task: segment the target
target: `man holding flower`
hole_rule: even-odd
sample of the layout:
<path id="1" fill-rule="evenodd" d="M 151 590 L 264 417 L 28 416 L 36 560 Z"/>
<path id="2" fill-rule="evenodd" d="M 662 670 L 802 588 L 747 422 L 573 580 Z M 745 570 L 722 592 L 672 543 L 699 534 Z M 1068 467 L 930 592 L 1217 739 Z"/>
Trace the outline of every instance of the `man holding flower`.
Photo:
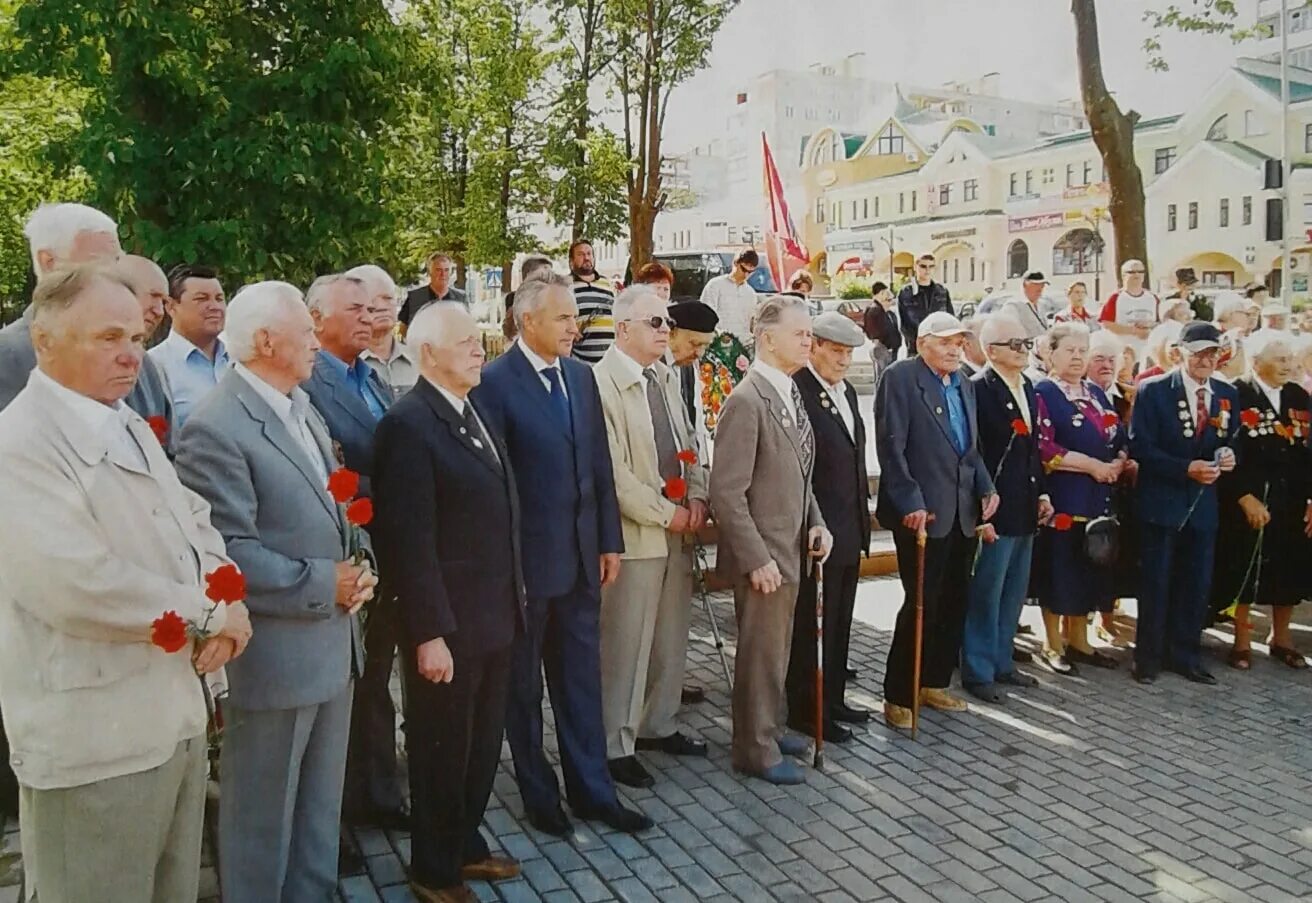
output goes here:
<path id="1" fill-rule="evenodd" d="M 706 755 L 706 743 L 682 735 L 676 718 L 680 704 L 691 610 L 693 537 L 707 518 L 705 469 L 697 462 L 693 433 L 680 398 L 678 381 L 664 361 L 673 324 L 664 301 L 649 285 L 635 285 L 621 292 L 614 306 L 616 340 L 594 369 L 605 417 L 624 540 L 623 566 L 615 583 L 603 589 L 600 621 L 603 713 L 609 771 L 617 782 L 636 787 L 651 786 L 653 778 L 634 757 L 635 749 L 656 749 L 675 755 Z"/>
<path id="2" fill-rule="evenodd" d="M 38 366 L 0 419 L 0 527 L 7 538 L 0 550 L 0 692 L 22 799 L 22 845 L 29 889 L 47 903 L 170 901 L 195 899 L 198 888 L 205 779 L 206 709 L 199 673 L 214 671 L 242 652 L 252 633 L 243 604 L 221 605 L 208 592 L 204 576 L 230 564 L 205 502 L 182 485 L 149 425 L 122 403 L 140 373 L 145 329 L 139 304 L 119 273 L 91 264 L 46 276 L 38 283 L 32 307 L 31 334 Z"/>

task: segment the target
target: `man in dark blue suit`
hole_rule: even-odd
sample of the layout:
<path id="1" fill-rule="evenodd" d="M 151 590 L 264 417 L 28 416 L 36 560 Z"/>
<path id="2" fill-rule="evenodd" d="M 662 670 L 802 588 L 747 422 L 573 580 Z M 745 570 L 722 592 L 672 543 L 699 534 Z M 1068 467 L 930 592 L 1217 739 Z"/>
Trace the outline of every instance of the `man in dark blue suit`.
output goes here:
<path id="1" fill-rule="evenodd" d="M 374 313 L 364 281 L 339 274 L 317 278 L 305 295 L 321 345 L 310 378 L 303 387 L 328 426 L 331 437 L 343 456 L 342 464 L 360 475 L 359 497 L 371 498 L 374 469 L 374 433 L 379 420 L 394 401 L 392 391 L 360 356 L 371 340 Z M 384 581 L 375 604 L 369 612 L 365 634 L 366 668 L 354 688 L 348 763 L 343 801 L 343 818 L 347 823 L 404 829 L 408 822 L 396 756 L 396 715 L 388 686 L 400 627 L 395 603 Z M 385 568 L 379 577 L 386 581 Z"/>
<path id="2" fill-rule="evenodd" d="M 1238 425 L 1238 395 L 1232 386 L 1212 377 L 1220 351 L 1220 333 L 1211 323 L 1187 323 L 1179 338 L 1184 361 L 1180 368 L 1142 384 L 1136 397 L 1131 424 L 1131 454 L 1139 464 L 1136 507 L 1141 523 L 1141 579 L 1133 674 L 1138 683 L 1152 683 L 1164 666 L 1195 682 L 1213 685 L 1215 679 L 1201 664 L 1200 638 L 1209 599 L 1218 522 L 1217 480 L 1235 467 L 1235 455 L 1229 444 Z"/>
<path id="3" fill-rule="evenodd" d="M 512 466 L 518 476 L 528 605 L 527 630 L 515 646 L 507 732 L 528 820 L 538 829 L 561 837 L 571 830 L 560 804 L 559 784 L 543 750 L 542 675 L 544 666 L 555 719 L 567 797 L 577 817 L 601 820 L 621 831 L 635 832 L 652 826 L 649 818 L 620 805 L 607 765 L 601 705 L 599 634 L 600 591 L 617 577 L 623 543 L 605 422 L 596 383 L 589 368 L 569 357 L 578 333 L 574 297 L 569 281 L 545 272 L 523 283 L 516 292 L 514 315 L 520 338 L 504 355 L 489 365 L 473 397 L 507 445 Z"/>
<path id="4" fill-rule="evenodd" d="M 510 678 L 513 641 L 523 625 L 524 590 L 520 551 L 519 501 L 508 451 L 467 396 L 478 382 L 484 357 L 479 326 L 459 302 L 434 302 L 414 316 L 408 334 L 422 374 L 414 389 L 387 412 L 377 428 L 374 535 L 402 615 L 407 745 L 412 806 L 411 888 L 421 900 L 474 899 L 464 881 L 511 879 L 521 872 L 514 859 L 492 855 L 479 829 L 500 759 Z"/>

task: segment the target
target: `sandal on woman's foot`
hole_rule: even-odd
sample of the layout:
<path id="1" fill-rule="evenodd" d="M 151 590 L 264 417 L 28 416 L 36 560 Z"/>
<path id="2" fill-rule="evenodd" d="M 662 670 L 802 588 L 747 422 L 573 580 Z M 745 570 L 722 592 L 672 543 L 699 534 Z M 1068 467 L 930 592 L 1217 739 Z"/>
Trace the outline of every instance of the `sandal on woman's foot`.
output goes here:
<path id="1" fill-rule="evenodd" d="M 1233 668 L 1246 671 L 1251 669 L 1251 649 L 1232 649 L 1227 658 L 1227 663 Z"/>
<path id="2" fill-rule="evenodd" d="M 1269 648 L 1269 655 L 1273 658 L 1277 659 L 1290 668 L 1298 670 L 1306 669 L 1308 665 L 1306 658 L 1295 649 L 1271 644 Z"/>

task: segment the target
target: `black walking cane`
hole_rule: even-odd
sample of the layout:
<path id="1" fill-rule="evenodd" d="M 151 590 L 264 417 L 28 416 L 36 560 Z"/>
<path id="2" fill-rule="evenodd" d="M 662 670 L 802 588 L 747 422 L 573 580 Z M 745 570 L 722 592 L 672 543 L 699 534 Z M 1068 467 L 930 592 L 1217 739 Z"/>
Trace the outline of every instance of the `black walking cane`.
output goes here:
<path id="1" fill-rule="evenodd" d="M 813 767 L 818 770 L 823 768 L 823 752 L 824 699 L 823 682 L 824 678 L 823 647 L 824 630 L 823 626 L 824 612 L 823 581 L 822 559 L 816 558 L 814 562 L 814 576 L 816 589 L 815 600 L 815 633 L 816 643 L 815 692 L 815 744 L 813 762 Z M 813 552 L 819 552 L 821 545 L 818 536 L 812 545 Z"/>

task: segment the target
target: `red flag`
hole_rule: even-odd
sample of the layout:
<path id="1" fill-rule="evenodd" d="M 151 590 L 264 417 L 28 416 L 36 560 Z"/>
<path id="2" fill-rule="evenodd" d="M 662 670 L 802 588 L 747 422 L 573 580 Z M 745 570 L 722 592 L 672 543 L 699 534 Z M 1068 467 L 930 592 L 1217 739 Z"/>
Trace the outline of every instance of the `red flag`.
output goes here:
<path id="1" fill-rule="evenodd" d="M 775 284 L 781 288 L 786 286 L 785 277 L 784 254 L 806 265 L 810 260 L 810 256 L 790 215 L 781 180 L 773 159 L 766 134 L 762 131 L 763 165 L 763 185 L 767 209 L 764 224 L 766 244 L 766 256 Z"/>

